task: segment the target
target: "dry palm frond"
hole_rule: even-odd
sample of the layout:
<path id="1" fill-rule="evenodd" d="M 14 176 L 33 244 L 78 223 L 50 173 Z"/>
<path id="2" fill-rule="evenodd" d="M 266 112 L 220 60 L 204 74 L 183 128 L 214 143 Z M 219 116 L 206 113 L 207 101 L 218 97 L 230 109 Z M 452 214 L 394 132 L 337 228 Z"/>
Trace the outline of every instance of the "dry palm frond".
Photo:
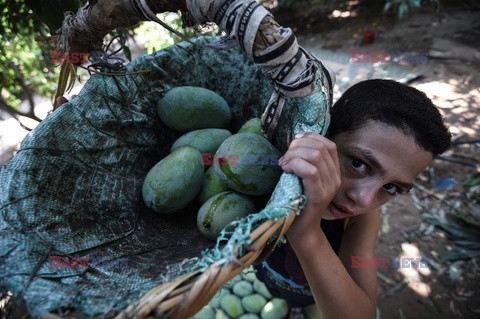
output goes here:
<path id="1" fill-rule="evenodd" d="M 58 83 L 53 102 L 54 110 L 59 106 L 57 100 L 57 98 L 65 94 L 65 92 L 69 92 L 73 89 L 77 76 L 77 71 L 76 73 L 77 66 L 71 63 L 63 63 L 61 67 Z"/>

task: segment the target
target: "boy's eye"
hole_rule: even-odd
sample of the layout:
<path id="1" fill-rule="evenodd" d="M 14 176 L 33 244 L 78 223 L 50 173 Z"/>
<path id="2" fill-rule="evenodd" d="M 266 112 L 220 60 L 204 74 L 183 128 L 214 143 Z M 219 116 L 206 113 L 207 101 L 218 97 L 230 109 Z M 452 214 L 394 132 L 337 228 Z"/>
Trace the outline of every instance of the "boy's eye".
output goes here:
<path id="1" fill-rule="evenodd" d="M 389 193 L 392 195 L 394 195 L 398 193 L 401 193 L 399 187 L 393 184 L 389 183 L 389 184 L 384 185 L 384 189 Z"/>
<path id="2" fill-rule="evenodd" d="M 356 171 L 360 173 L 364 174 L 366 173 L 368 168 L 366 164 L 362 161 L 356 158 L 351 158 L 350 161 L 351 167 Z"/>

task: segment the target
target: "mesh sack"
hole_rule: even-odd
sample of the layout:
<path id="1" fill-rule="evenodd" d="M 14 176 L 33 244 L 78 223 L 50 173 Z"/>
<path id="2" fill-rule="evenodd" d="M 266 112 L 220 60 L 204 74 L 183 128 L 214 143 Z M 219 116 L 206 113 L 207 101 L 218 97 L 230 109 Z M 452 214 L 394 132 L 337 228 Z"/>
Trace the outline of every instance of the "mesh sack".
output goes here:
<path id="1" fill-rule="evenodd" d="M 143 180 L 150 168 L 169 153 L 171 145 L 182 134 L 166 127 L 156 114 L 156 102 L 172 87 L 186 85 L 203 87 L 215 91 L 227 100 L 232 112 L 230 132 L 235 133 L 244 122 L 253 117 L 260 117 L 274 89 L 258 68 L 237 49 L 218 50 L 191 43 L 183 42 L 149 55 L 143 55 L 125 66 L 119 71 L 130 72 L 149 69 L 148 73 L 117 76 L 93 75 L 86 83 L 78 96 L 55 111 L 24 139 L 17 154 L 0 172 L 0 281 L 17 296 L 22 296 L 29 313 L 36 318 L 46 313 L 73 310 L 84 316 L 111 316 L 138 300 L 151 289 L 190 271 L 203 271 L 220 260 L 224 265 L 234 261 L 233 244 L 248 245 L 248 235 L 262 219 L 274 219 L 286 216 L 292 209 L 292 202 L 301 196 L 301 184 L 296 176 L 284 173 L 268 202 L 262 197 L 257 201 L 258 212 L 237 223 L 232 239 L 219 238 L 215 244 L 201 236 L 196 226 L 197 203 L 193 203 L 176 215 L 157 215 L 143 204 L 141 192 Z M 326 95 L 321 91 L 309 97 L 290 100 L 271 141 L 284 153 L 292 136 L 301 131 L 314 131 L 324 134 L 328 124 Z M 53 268 L 55 256 L 70 258 L 89 258 L 88 268 Z M 94 258 L 118 260 L 122 258 L 129 261 L 121 267 L 117 264 L 91 264 Z M 203 37 L 192 40 L 198 44 L 209 43 L 217 39 Z"/>

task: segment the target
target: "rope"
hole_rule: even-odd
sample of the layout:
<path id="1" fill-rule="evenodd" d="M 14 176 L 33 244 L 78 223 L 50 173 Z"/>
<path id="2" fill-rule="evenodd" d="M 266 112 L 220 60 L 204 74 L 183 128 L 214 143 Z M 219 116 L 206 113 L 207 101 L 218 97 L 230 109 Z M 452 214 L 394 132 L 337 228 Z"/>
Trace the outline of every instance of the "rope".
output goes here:
<path id="1" fill-rule="evenodd" d="M 328 96 L 329 104 L 327 113 L 331 106 L 333 98 L 333 87 L 335 79 L 333 73 L 326 69 L 318 59 L 298 45 L 297 40 L 291 29 L 282 27 L 276 22 L 268 10 L 253 0 L 187 0 L 188 11 L 199 24 L 212 21 L 225 31 L 230 38 L 234 39 L 245 54 L 261 68 L 266 77 L 272 81 L 275 89 L 262 116 L 262 128 L 267 137 L 272 137 L 288 98 L 306 97 L 325 89 Z M 318 119 L 323 118 L 326 114 L 318 115 Z"/>
<path id="2" fill-rule="evenodd" d="M 103 37 L 107 34 L 109 30 L 103 31 L 92 27 L 87 18 L 89 15 L 87 7 L 82 7 L 77 13 L 67 12 L 61 28 L 61 35 L 59 39 L 60 47 L 63 52 L 71 52 L 71 44 L 74 38 L 78 42 L 90 44 L 94 50 L 101 50 L 103 43 Z"/>

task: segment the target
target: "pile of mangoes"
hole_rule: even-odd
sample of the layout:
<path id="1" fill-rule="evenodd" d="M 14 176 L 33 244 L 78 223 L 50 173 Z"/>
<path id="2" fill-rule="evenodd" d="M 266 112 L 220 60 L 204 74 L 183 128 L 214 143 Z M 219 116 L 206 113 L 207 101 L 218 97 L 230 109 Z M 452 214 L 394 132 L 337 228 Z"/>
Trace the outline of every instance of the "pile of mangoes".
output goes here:
<path id="1" fill-rule="evenodd" d="M 231 318 L 248 319 L 281 319 L 286 317 L 288 313 L 288 306 L 285 300 L 273 297 L 267 289 L 264 283 L 257 279 L 254 272 L 253 267 L 249 267 L 222 287 L 206 306 L 203 307 L 192 319 L 227 319 Z"/>
<path id="2" fill-rule="evenodd" d="M 255 212 L 254 197 L 264 195 L 272 192 L 278 181 L 282 172 L 278 164 L 280 153 L 262 133 L 259 118 L 250 119 L 233 135 L 228 129 L 232 115 L 227 102 L 218 94 L 205 88 L 186 86 L 171 88 L 157 104 L 157 111 L 162 122 L 167 126 L 179 132 L 185 133 L 173 143 L 170 154 L 157 163 L 147 174 L 143 184 L 142 193 L 145 204 L 156 212 L 164 214 L 173 214 L 184 208 L 196 198 L 202 204 L 197 216 L 197 225 L 201 233 L 210 239 L 215 240 L 223 229 L 231 222 Z"/>

